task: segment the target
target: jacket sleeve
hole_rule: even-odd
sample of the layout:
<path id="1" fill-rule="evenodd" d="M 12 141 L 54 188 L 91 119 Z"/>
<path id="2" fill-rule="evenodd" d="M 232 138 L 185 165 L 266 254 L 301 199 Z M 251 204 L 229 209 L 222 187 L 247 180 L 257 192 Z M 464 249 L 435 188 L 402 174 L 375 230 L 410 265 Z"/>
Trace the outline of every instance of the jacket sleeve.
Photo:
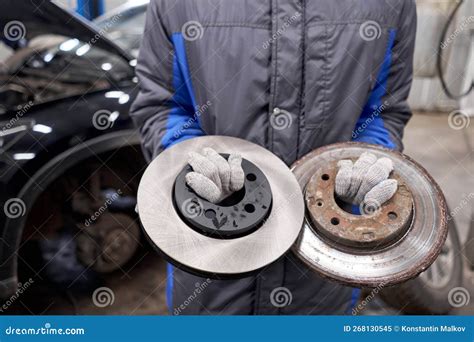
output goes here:
<path id="1" fill-rule="evenodd" d="M 136 72 L 139 82 L 139 92 L 131 107 L 130 114 L 140 133 L 145 158 L 149 161 L 155 157 L 164 149 L 180 141 L 204 134 L 199 124 L 195 111 L 194 99 L 190 94 L 189 82 L 191 78 L 183 73 L 183 65 L 178 59 L 176 51 L 176 40 L 183 47 L 184 41 L 177 39 L 171 34 L 167 30 L 160 15 L 160 1 L 151 1 L 147 11 L 146 22 L 137 63 Z"/>
<path id="2" fill-rule="evenodd" d="M 376 82 L 354 131 L 358 134 L 352 136 L 354 141 L 358 141 L 381 145 L 392 149 L 403 150 L 403 145 L 402 141 L 404 128 L 411 117 L 412 113 L 407 101 L 411 86 L 413 70 L 413 61 L 416 27 L 416 8 L 414 0 L 408 0 L 404 2 L 404 6 L 400 13 L 398 28 L 389 30 L 387 48 Z"/>

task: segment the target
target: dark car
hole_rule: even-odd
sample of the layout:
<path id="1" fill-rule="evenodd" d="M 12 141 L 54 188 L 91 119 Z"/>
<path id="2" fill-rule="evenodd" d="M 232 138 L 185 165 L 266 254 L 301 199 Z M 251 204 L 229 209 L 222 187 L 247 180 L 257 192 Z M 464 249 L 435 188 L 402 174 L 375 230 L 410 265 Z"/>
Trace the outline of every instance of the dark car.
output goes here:
<path id="1" fill-rule="evenodd" d="M 143 27 L 147 0 L 125 6 L 92 24 L 48 1 L 23 1 L 3 0 L 0 21 L 2 42 L 14 49 L 13 54 L 0 64 L 0 202 L 2 210 L 0 217 L 0 297 L 7 298 L 17 290 L 19 265 L 39 263 L 38 270 L 30 270 L 34 275 L 48 267 L 48 243 L 63 237 L 65 231 L 75 243 L 78 257 L 82 263 L 99 272 L 108 272 L 121 266 L 133 255 L 139 240 L 139 227 L 134 213 L 135 195 L 140 177 L 145 165 L 140 149 L 138 136 L 127 113 L 137 91 L 137 81 L 134 74 L 135 56 Z M 26 260 L 22 252 L 33 241 L 39 244 L 43 260 Z"/>

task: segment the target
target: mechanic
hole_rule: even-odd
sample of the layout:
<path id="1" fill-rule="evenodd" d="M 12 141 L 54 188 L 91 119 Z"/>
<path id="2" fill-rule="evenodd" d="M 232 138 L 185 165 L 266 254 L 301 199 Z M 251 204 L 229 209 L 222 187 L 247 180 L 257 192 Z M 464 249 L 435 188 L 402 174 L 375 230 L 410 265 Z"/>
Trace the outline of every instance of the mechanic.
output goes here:
<path id="1" fill-rule="evenodd" d="M 411 84 L 416 21 L 415 0 L 327 0 L 231 1 L 151 0 L 136 70 L 140 84 L 140 91 L 132 106 L 131 114 L 140 131 L 145 156 L 149 161 L 169 146 L 186 139 L 204 135 L 222 135 L 242 138 L 263 146 L 277 155 L 289 165 L 317 147 L 351 140 L 381 145 L 391 149 L 402 150 L 403 130 L 411 115 L 407 100 Z M 240 280 L 205 280 L 168 265 L 167 300 L 171 313 L 190 314 L 343 314 L 349 312 L 359 296 L 359 290 L 328 282 L 309 270 L 290 253 L 257 274 Z M 351 183 L 351 173 L 366 174 L 371 166 L 377 163 L 379 172 L 388 174 L 392 167 L 390 162 L 377 160 L 371 155 L 366 155 L 354 165 L 349 161 L 340 162 L 339 181 L 339 195 L 358 205 L 374 184 L 358 194 Z M 274 305 L 271 292 L 284 287 L 291 293 L 291 301 L 286 306 Z M 212 151 L 206 151 L 199 157 L 203 166 L 211 163 Z M 195 296 L 194 291 L 197 285 L 207 282 L 206 290 Z M 393 181 L 382 191 L 384 200 L 393 189 Z"/>

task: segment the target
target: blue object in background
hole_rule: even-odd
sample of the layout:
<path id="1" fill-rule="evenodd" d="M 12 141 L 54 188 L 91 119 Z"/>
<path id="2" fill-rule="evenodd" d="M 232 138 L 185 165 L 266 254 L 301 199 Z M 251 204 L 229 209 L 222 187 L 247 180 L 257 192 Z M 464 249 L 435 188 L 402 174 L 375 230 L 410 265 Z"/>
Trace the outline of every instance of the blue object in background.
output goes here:
<path id="1" fill-rule="evenodd" d="M 92 20 L 97 17 L 103 14 L 104 12 L 104 0 L 77 0 L 77 7 L 76 11 L 81 15 L 87 19 Z"/>

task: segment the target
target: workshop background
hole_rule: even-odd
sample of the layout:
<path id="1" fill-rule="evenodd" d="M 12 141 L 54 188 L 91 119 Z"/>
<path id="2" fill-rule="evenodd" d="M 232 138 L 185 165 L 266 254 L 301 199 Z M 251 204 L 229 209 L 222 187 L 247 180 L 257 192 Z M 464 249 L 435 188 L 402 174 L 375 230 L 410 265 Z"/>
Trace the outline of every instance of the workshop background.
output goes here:
<path id="1" fill-rule="evenodd" d="M 135 202 L 133 190 L 145 165 L 136 141 L 133 147 L 116 146 L 117 153 L 97 151 L 98 158 L 82 160 L 79 167 L 71 161 L 61 167 L 62 175 L 54 167 L 33 182 L 47 181 L 41 188 L 34 205 L 19 208 L 25 224 L 19 251 L 14 251 L 18 264 L 18 290 L 10 293 L 3 301 L 0 312 L 8 314 L 120 314 L 128 315 L 168 314 L 165 301 L 166 265 L 141 236 L 133 208 Z M 474 314 L 474 91 L 459 99 L 450 98 L 443 89 L 438 75 L 437 56 L 442 53 L 441 63 L 447 88 L 454 94 L 460 94 L 470 88 L 474 78 L 474 0 L 468 0 L 463 3 L 452 19 L 443 38 L 443 32 L 457 1 L 417 0 L 418 26 L 415 57 L 415 77 L 409 101 L 415 113 L 405 130 L 405 153 L 425 167 L 443 189 L 450 209 L 450 222 L 455 228 L 437 261 L 414 282 L 405 284 L 397 293 L 383 289 L 366 289 L 359 299 L 360 309 L 352 314 Z M 63 1 L 56 2 L 87 19 L 95 20 L 91 24 L 134 57 L 138 54 L 138 44 L 143 26 L 147 1 L 96 0 Z M 80 62 L 70 74 L 64 76 L 60 70 L 33 69 L 38 61 L 34 52 L 58 44 L 63 51 L 75 51 L 79 57 L 88 47 L 79 48 L 80 38 L 67 35 L 76 32 L 71 29 L 66 35 L 70 40 L 37 41 L 28 55 L 29 79 L 43 72 L 52 72 L 61 77 L 78 78 L 77 89 L 70 89 L 71 94 L 89 92 L 94 86 L 83 80 L 88 72 Z M 8 106 L 29 98 L 21 82 L 7 88 L 5 69 L 17 67 L 11 58 L 16 52 L 5 44 L 0 44 L 0 122 Z M 76 211 L 99 213 L 102 217 L 92 217 L 84 231 L 101 221 L 107 231 L 98 237 L 92 232 L 73 237 L 66 229 L 75 215 L 62 211 L 61 204 L 71 200 Z M 72 102 L 45 109 L 44 115 L 50 115 L 56 123 L 54 130 L 66 135 L 67 127 L 77 121 L 62 114 L 74 105 L 92 106 L 94 112 L 106 103 L 84 96 L 76 96 Z M 107 92 L 105 101 L 114 101 L 109 113 L 114 114 L 129 105 L 131 85 L 124 84 L 124 89 Z M 45 84 L 33 84 L 46 100 L 49 92 L 70 91 L 53 79 L 48 85 L 50 89 L 44 90 Z M 107 70 L 120 63 L 114 58 L 96 53 L 102 69 Z M 108 249 L 109 258 L 88 263 L 89 254 L 99 253 L 96 248 Z M 87 135 L 78 134 L 61 140 L 66 144 L 82 144 Z M 19 163 L 25 163 L 36 156 L 18 151 L 12 158 Z M 47 136 L 53 130 L 47 125 L 33 123 L 32 130 Z M 4 183 L 9 172 L 2 157 L 0 164 Z M 117 224 L 117 220 L 128 222 L 126 235 Z M 461 298 L 445 304 L 454 290 Z M 101 178 L 90 177 L 89 170 L 100 170 Z M 39 164 L 24 172 L 30 175 L 43 164 Z M 9 145 L 7 140 L 3 145 L 2 155 Z M 4 283 L 6 291 L 14 285 Z M 128 78 L 122 74 L 111 77 Z M 131 167 L 124 171 L 123 163 Z M 108 190 L 96 196 L 104 187 Z M 423 299 L 424 291 L 431 295 Z M 41 147 L 42 142 L 39 138 L 36 144 Z M 107 238 L 114 242 L 107 245 Z M 112 47 L 102 46 L 105 51 Z"/>

